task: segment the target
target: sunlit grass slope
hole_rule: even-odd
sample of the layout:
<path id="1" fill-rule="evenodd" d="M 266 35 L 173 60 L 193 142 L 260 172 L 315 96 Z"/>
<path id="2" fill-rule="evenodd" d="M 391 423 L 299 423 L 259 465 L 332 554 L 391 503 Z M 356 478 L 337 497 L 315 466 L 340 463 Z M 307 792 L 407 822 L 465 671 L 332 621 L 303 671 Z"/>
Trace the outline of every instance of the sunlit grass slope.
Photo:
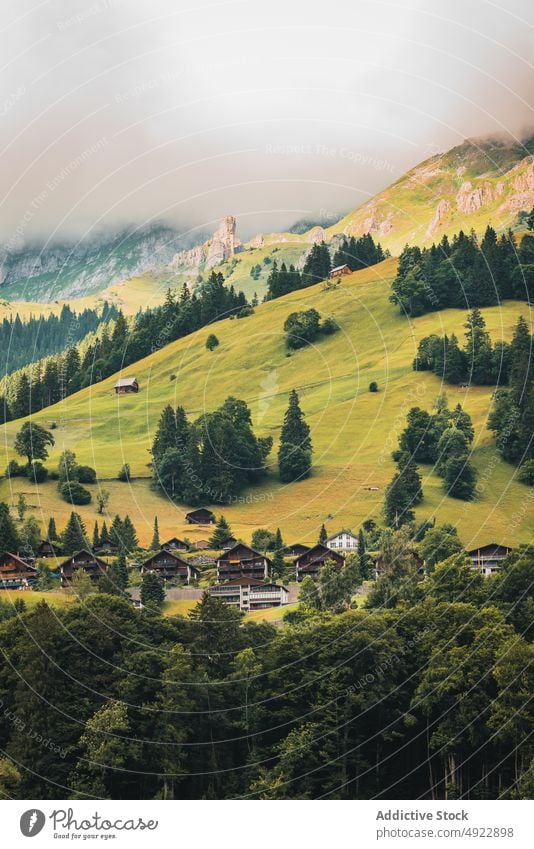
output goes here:
<path id="1" fill-rule="evenodd" d="M 395 469 L 390 457 L 410 406 L 418 405 L 429 409 L 442 387 L 435 375 L 412 372 L 411 364 L 420 338 L 432 332 L 463 334 L 466 312 L 450 310 L 407 321 L 388 301 L 396 261 L 388 260 L 378 266 L 345 277 L 337 288 L 328 290 L 323 283 L 258 307 L 251 318 L 226 320 L 165 347 L 131 367 L 123 375 L 136 375 L 142 389 L 138 395 L 115 397 L 113 387 L 118 374 L 39 413 L 35 419 L 46 427 L 54 421 L 56 445 L 47 464 L 53 468 L 63 448 L 75 450 L 79 461 L 96 467 L 101 486 L 111 492 L 109 513 L 130 513 L 145 544 L 150 538 L 154 514 L 158 515 L 162 537 L 175 533 L 193 539 L 206 538 L 210 530 L 184 525 L 185 506 L 171 504 L 150 488 L 149 451 L 160 412 L 167 403 L 184 405 L 191 419 L 220 405 L 229 394 L 248 401 L 257 434 L 275 437 L 271 471 L 261 486 L 243 492 L 240 502 L 223 507 L 235 533 L 248 541 L 256 526 L 281 527 L 287 541 L 315 542 L 322 521 L 333 532 L 344 525 L 355 529 L 369 516 L 379 519 L 384 490 Z M 446 388 L 451 407 L 461 401 L 473 418 L 476 429 L 473 459 L 480 473 L 480 495 L 473 504 L 444 497 L 441 480 L 428 468 L 423 469 L 425 499 L 418 509 L 419 518 L 436 516 L 438 522 L 454 522 L 467 546 L 495 540 L 513 544 L 530 538 L 534 525 L 526 487 L 515 480 L 516 470 L 499 459 L 486 426 L 492 388 Z M 308 480 L 290 485 L 279 484 L 275 463 L 279 431 L 291 388 L 298 388 L 302 407 L 311 426 L 314 451 L 314 473 Z M 287 357 L 282 326 L 289 312 L 312 307 L 339 321 L 341 331 Z M 53 513 L 61 528 L 71 508 L 59 498 L 54 481 L 34 488 L 24 479 L 0 480 L 0 498 L 12 502 L 22 490 L 37 517 L 45 521 Z M 509 339 L 519 313 L 528 314 L 527 304 L 512 302 L 483 311 L 493 339 Z M 3 427 L 3 466 L 13 455 L 13 441 L 21 420 Z M 136 479 L 129 486 L 114 479 L 123 462 L 128 462 Z M 78 509 L 90 528 L 97 517 L 93 504 Z M 208 333 L 215 332 L 221 344 L 213 353 L 205 349 Z M 368 392 L 369 381 L 378 381 L 380 392 Z"/>

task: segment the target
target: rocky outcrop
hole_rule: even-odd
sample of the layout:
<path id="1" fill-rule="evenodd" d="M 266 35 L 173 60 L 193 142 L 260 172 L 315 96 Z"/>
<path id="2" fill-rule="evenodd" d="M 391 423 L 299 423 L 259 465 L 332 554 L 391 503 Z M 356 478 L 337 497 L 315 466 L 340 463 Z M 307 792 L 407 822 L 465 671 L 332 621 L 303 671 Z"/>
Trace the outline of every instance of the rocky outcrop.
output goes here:
<path id="1" fill-rule="evenodd" d="M 523 173 L 517 176 L 514 181 L 514 187 L 517 192 L 523 193 L 534 192 L 534 161 L 531 161 Z"/>
<path id="2" fill-rule="evenodd" d="M 236 219 L 232 216 L 225 216 L 208 244 L 208 248 L 205 268 L 208 269 L 230 259 L 234 256 L 236 245 L 235 235 L 236 229 Z"/>
<path id="3" fill-rule="evenodd" d="M 251 239 L 249 243 L 251 248 L 259 248 L 263 247 L 265 242 L 263 234 L 260 233 L 255 236 Z"/>
<path id="4" fill-rule="evenodd" d="M 491 202 L 494 198 L 494 192 L 491 183 L 485 182 L 478 186 L 474 187 L 470 181 L 465 181 L 456 196 L 456 204 L 458 209 L 465 214 L 471 214 L 477 211 L 486 204 Z"/>
<path id="5" fill-rule="evenodd" d="M 433 235 L 438 226 L 450 209 L 450 205 L 448 201 L 441 199 L 438 204 L 434 214 L 428 226 L 425 236 L 429 238 Z"/>

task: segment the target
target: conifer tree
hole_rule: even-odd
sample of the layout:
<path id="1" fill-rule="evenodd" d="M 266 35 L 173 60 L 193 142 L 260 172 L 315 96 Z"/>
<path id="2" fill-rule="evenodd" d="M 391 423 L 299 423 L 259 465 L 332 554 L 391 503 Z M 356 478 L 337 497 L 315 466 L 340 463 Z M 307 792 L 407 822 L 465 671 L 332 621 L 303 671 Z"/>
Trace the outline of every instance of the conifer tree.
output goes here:
<path id="1" fill-rule="evenodd" d="M 221 547 L 224 542 L 232 535 L 231 527 L 223 515 L 221 515 L 217 522 L 213 533 L 209 540 L 210 547 L 213 549 L 217 549 Z"/>
<path id="2" fill-rule="evenodd" d="M 9 511 L 8 505 L 4 502 L 0 502 L 0 552 L 18 553 L 20 546 L 20 540 L 14 523 Z"/>
<path id="3" fill-rule="evenodd" d="M 66 554 L 72 554 L 87 547 L 87 539 L 86 528 L 80 515 L 73 511 L 70 516 L 62 535 L 62 541 Z"/>
<path id="4" fill-rule="evenodd" d="M 160 549 L 160 539 L 159 532 L 158 519 L 155 515 L 154 521 L 153 534 L 150 546 L 150 551 L 156 551 Z"/>
<path id="5" fill-rule="evenodd" d="M 54 517 L 50 517 L 48 525 L 46 539 L 50 542 L 58 539 L 58 536 Z"/>
<path id="6" fill-rule="evenodd" d="M 319 544 L 324 544 L 328 538 L 328 536 L 326 528 L 324 522 L 321 526 L 318 541 Z"/>
<path id="7" fill-rule="evenodd" d="M 284 483 L 308 477 L 311 471 L 312 449 L 310 433 L 310 429 L 305 420 L 299 404 L 299 398 L 296 390 L 292 390 L 289 397 L 289 402 L 281 432 L 279 453 L 278 457 L 280 478 Z"/>
<path id="8" fill-rule="evenodd" d="M 95 521 L 94 527 L 93 531 L 92 544 L 93 551 L 96 551 L 100 546 L 100 537 L 99 532 L 98 521 Z"/>
<path id="9" fill-rule="evenodd" d="M 142 605 L 150 612 L 159 613 L 165 600 L 165 592 L 163 584 L 160 578 L 154 572 L 146 572 L 143 576 L 140 592 L 140 597 Z"/>

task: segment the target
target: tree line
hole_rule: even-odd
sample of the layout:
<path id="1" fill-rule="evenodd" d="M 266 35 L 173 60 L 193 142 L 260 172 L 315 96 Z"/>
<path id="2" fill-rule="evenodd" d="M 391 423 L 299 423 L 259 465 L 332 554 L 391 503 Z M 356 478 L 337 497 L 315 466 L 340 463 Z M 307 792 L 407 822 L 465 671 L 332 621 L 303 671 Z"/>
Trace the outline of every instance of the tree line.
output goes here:
<path id="1" fill-rule="evenodd" d="M 534 236 L 529 234 L 522 237 L 519 248 L 511 231 L 498 238 L 494 228 L 488 226 L 480 243 L 474 231 L 468 235 L 461 231 L 450 240 L 445 235 L 438 245 L 434 244 L 429 249 L 406 245 L 400 255 L 396 277 L 392 284 L 391 302 L 398 305 L 403 314 L 413 317 L 450 307 L 471 309 L 477 307 L 494 306 L 506 299 L 524 300 L 531 303 L 534 298 Z"/>
<path id="2" fill-rule="evenodd" d="M 117 317 L 118 309 L 104 301 L 103 307 L 99 310 L 87 308 L 78 313 L 64 304 L 59 315 L 51 314 L 47 316 L 31 316 L 28 320 L 23 322 L 18 313 L 14 317 L 4 318 L 0 326 L 0 374 L 9 374 L 31 363 L 44 358 L 52 354 L 62 352 L 66 347 L 74 345 L 96 330 L 101 324 L 105 324 Z"/>
<path id="3" fill-rule="evenodd" d="M 379 244 L 375 244 L 372 235 L 368 233 L 359 238 L 351 237 L 347 240 L 345 236 L 336 250 L 332 261 L 331 251 L 324 241 L 320 243 L 314 243 L 307 255 L 301 272 L 291 263 L 288 269 L 285 261 L 279 266 L 275 260 L 267 281 L 267 291 L 266 300 L 271 300 L 295 291 L 306 288 L 322 281 L 327 280 L 333 267 L 347 264 L 353 271 L 370 266 L 382 261 L 386 255 Z"/>

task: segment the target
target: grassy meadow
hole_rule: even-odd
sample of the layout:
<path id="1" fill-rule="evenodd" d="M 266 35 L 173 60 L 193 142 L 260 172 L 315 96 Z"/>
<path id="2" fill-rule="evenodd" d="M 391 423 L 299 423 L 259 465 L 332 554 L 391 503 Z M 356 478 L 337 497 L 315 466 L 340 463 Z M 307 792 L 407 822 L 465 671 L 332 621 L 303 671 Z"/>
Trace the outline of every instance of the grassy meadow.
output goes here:
<path id="1" fill-rule="evenodd" d="M 116 397 L 113 388 L 118 374 L 36 414 L 35 420 L 48 428 L 53 422 L 56 444 L 46 465 L 54 469 L 63 449 L 75 450 L 78 461 L 96 467 L 100 487 L 110 491 L 109 515 L 129 513 L 144 545 L 151 539 L 154 516 L 158 516 L 162 539 L 173 534 L 194 540 L 207 538 L 210 530 L 186 525 L 183 518 L 189 507 L 173 504 L 150 489 L 150 449 L 160 412 L 167 403 L 183 405 L 191 419 L 219 406 L 229 394 L 248 401 L 256 433 L 275 437 L 269 473 L 261 485 L 243 492 L 235 504 L 213 509 L 226 515 L 235 534 L 249 541 L 255 527 L 281 528 L 286 541 L 315 542 L 321 522 L 332 532 L 344 526 L 355 529 L 369 516 L 379 520 L 383 495 L 394 469 L 390 454 L 395 448 L 409 408 L 416 405 L 430 409 L 437 394 L 445 388 L 451 407 L 460 401 L 473 418 L 476 431 L 473 460 L 479 472 L 479 496 L 475 502 L 461 502 L 444 496 L 441 480 L 429 468 L 422 467 L 424 500 L 417 510 L 419 518 L 435 516 L 438 522 L 454 522 L 466 546 L 495 541 L 512 544 L 531 539 L 534 524 L 527 498 L 530 491 L 515 480 L 516 469 L 500 461 L 486 426 L 492 387 L 443 387 L 433 374 L 412 372 L 411 365 L 419 340 L 430 333 L 455 333 L 462 338 L 466 312 L 449 310 L 408 321 L 388 300 L 397 261 L 392 259 L 346 277 L 333 289 L 320 284 L 258 307 L 252 317 L 222 321 L 158 350 L 121 375 L 136 375 L 142 389 L 138 395 Z M 276 472 L 277 441 L 290 389 L 299 390 L 301 404 L 312 430 L 315 469 L 310 479 L 289 485 L 279 483 Z M 13 503 L 23 491 L 34 515 L 44 524 L 52 514 L 61 530 L 72 507 L 59 498 L 55 481 L 34 487 L 24 477 L 10 480 L 0 479 L 0 499 Z M 284 342 L 283 325 L 288 313 L 312 307 L 337 320 L 342 330 L 288 356 Z M 526 303 L 509 302 L 483 311 L 493 341 L 510 338 L 519 314 L 529 315 Z M 2 426 L 2 468 L 14 455 L 13 442 L 22 420 Z M 98 517 L 94 503 L 76 508 L 90 529 Z M 116 474 L 124 462 L 129 463 L 135 479 L 129 484 L 117 482 Z M 206 337 L 213 331 L 221 341 L 213 353 L 205 349 Z M 379 393 L 368 391 L 370 381 L 378 381 Z"/>

